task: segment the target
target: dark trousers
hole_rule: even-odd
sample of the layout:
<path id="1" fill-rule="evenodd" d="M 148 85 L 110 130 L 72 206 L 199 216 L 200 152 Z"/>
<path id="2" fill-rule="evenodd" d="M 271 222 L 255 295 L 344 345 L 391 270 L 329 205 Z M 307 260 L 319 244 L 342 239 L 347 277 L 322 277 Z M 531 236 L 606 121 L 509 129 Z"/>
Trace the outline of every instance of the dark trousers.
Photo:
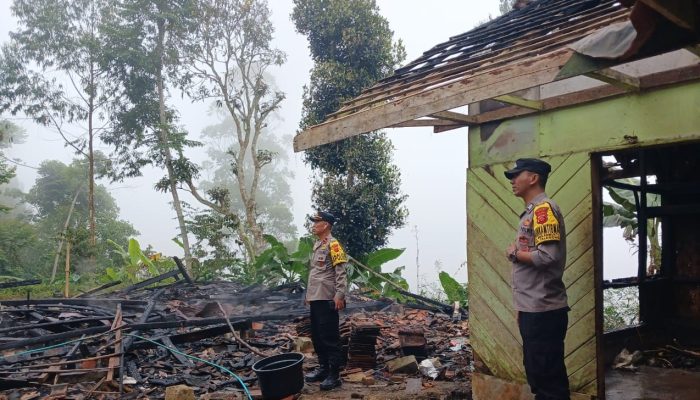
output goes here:
<path id="1" fill-rule="evenodd" d="M 536 400 L 570 400 L 568 377 L 564 360 L 564 343 L 568 322 L 568 308 L 544 312 L 519 312 L 519 328 L 523 342 L 523 361 L 528 383 Z"/>
<path id="2" fill-rule="evenodd" d="M 330 368 L 339 369 L 342 362 L 340 348 L 339 315 L 337 310 L 335 310 L 335 303 L 331 300 L 310 301 L 310 310 L 312 341 L 320 365 L 328 365 Z"/>

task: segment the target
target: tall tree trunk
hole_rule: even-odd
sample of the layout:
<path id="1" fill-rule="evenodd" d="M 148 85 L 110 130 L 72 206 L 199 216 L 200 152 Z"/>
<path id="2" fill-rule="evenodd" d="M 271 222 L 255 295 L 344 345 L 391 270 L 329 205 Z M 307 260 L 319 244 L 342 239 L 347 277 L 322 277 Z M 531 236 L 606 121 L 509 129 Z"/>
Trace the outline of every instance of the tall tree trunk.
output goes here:
<path id="1" fill-rule="evenodd" d="M 170 148 L 168 130 L 168 122 L 166 118 L 164 91 L 164 80 L 162 75 L 163 67 L 164 47 L 166 31 L 165 20 L 159 18 L 158 23 L 158 36 L 157 51 L 159 62 L 157 73 L 159 104 L 159 134 L 161 149 L 164 155 L 169 182 L 170 190 L 173 200 L 173 206 L 176 212 L 177 217 L 180 230 L 180 234 L 184 250 L 185 266 L 191 273 L 192 263 L 189 241 L 184 216 L 179 198 Z"/>
<path id="2" fill-rule="evenodd" d="M 89 222 L 90 242 L 92 253 L 90 258 L 94 267 L 96 241 L 96 216 L 94 190 L 95 183 L 94 152 L 94 134 L 93 127 L 95 91 L 94 73 L 95 75 L 94 63 L 90 63 L 90 77 L 88 113 L 88 151 L 89 173 L 88 199 L 89 213 Z"/>
<path id="3" fill-rule="evenodd" d="M 246 257 L 248 260 L 248 264 L 252 265 L 257 257 L 259 248 L 251 229 L 252 226 L 256 225 L 255 216 L 255 209 L 250 206 L 250 199 L 247 187 L 245 168 L 245 156 L 248 148 L 246 142 L 239 139 L 239 151 L 236 157 L 236 179 L 238 179 L 238 192 L 240 193 L 243 204 L 243 208 L 245 215 L 244 223 L 238 226 L 238 234 L 246 250 Z"/>

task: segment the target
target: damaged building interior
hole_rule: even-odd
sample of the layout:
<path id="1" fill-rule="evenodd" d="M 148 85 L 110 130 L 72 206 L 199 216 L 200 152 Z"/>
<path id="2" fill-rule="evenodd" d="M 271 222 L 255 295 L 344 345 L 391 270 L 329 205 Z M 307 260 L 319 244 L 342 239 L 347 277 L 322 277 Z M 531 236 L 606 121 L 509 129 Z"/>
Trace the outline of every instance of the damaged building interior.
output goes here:
<path id="1" fill-rule="evenodd" d="M 612 187 L 631 194 L 634 201 L 633 207 L 638 221 L 648 221 L 637 225 L 635 241 L 637 245 L 637 270 L 628 277 L 602 282 L 602 290 L 609 290 L 628 287 L 637 288 L 639 311 L 637 323 L 629 327 L 605 332 L 603 345 L 605 354 L 606 382 L 612 398 L 643 398 L 654 392 L 660 399 L 671 393 L 677 398 L 689 399 L 697 395 L 696 389 L 700 374 L 686 370 L 695 365 L 687 348 L 698 348 L 700 341 L 700 258 L 698 251 L 699 232 L 695 228 L 700 220 L 700 204 L 698 197 L 700 182 L 697 172 L 700 143 L 694 142 L 680 145 L 659 146 L 599 154 L 596 158 L 600 188 Z M 642 366 L 633 374 L 615 371 L 610 366 L 631 366 L 634 358 L 654 367 Z M 627 349 L 628 357 L 618 357 L 622 350 Z M 607 248 L 599 237 L 604 253 Z"/>

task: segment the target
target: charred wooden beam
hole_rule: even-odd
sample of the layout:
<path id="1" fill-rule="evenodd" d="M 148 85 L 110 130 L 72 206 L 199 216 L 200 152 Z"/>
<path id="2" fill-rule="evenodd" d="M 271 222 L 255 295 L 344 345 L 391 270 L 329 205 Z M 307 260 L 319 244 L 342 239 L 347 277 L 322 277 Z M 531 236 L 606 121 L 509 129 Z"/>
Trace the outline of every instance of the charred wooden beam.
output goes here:
<path id="1" fill-rule="evenodd" d="M 173 259 L 177 265 L 178 269 L 183 277 L 189 284 L 194 285 L 194 282 L 190 276 L 186 268 L 182 262 L 178 257 L 173 257 Z"/>
<path id="2" fill-rule="evenodd" d="M 122 281 L 118 280 L 116 281 L 107 283 L 96 288 L 91 289 L 88 291 L 75 296 L 77 298 L 86 297 L 90 295 L 106 289 L 117 285 L 122 283 Z"/>
<path id="3" fill-rule="evenodd" d="M 86 322 L 103 321 L 107 321 L 111 319 L 107 317 L 88 317 L 84 318 L 80 318 L 64 320 L 52 322 L 40 323 L 36 323 L 29 325 L 20 325 L 12 326 L 4 328 L 0 328 L 0 334 L 14 331 L 25 330 L 29 328 L 39 328 L 43 329 L 57 327 L 66 327 L 66 329 L 71 329 L 69 325 L 81 324 Z M 124 317 L 133 317 L 133 315 L 124 315 Z"/>
<path id="4" fill-rule="evenodd" d="M 450 313 L 453 307 L 450 305 L 419 295 L 403 290 L 398 290 L 398 292 L 405 296 L 406 296 L 422 301 L 422 302 L 434 305 L 440 308 L 443 312 Z"/>
<path id="5" fill-rule="evenodd" d="M 402 303 L 403 306 L 414 309 L 427 310 L 425 311 L 438 312 L 445 313 L 445 310 L 443 308 L 437 307 L 431 305 L 427 305 L 423 303 L 412 302 L 408 302 L 406 303 Z"/>
<path id="6" fill-rule="evenodd" d="M 155 305 L 155 300 L 163 293 L 165 289 L 160 289 L 152 294 L 149 300 L 148 304 L 139 318 L 137 324 L 142 324 L 146 322 Z M 133 336 L 128 336 L 123 342 L 123 352 L 128 352 L 132 343 L 134 339 Z M 131 326 L 132 332 L 133 334 L 138 335 L 138 334 L 142 328 L 139 328 Z"/>
<path id="7" fill-rule="evenodd" d="M 183 366 L 189 367 L 193 367 L 194 365 L 191 360 L 187 357 L 182 355 L 176 347 L 176 346 L 171 340 L 169 336 L 164 336 L 160 338 L 160 342 L 167 347 L 172 356 L 176 358 Z"/>
<path id="8" fill-rule="evenodd" d="M 180 272 L 179 270 L 175 269 L 160 275 L 145 280 L 137 283 L 128 287 L 123 290 L 124 293 L 128 293 L 132 291 L 146 287 L 164 280 L 171 277 L 176 277 Z"/>
<path id="9" fill-rule="evenodd" d="M 3 300 L 2 303 L 5 306 L 28 306 L 40 304 L 51 304 L 55 305 L 59 304 L 70 305 L 80 305 L 89 306 L 99 304 L 113 306 L 114 304 L 121 303 L 122 307 L 127 306 L 143 306 L 147 304 L 147 301 L 141 300 L 130 300 L 115 298 L 92 298 L 88 299 L 80 298 L 46 298 L 48 299 L 25 300 Z"/>
<path id="10" fill-rule="evenodd" d="M 45 344 L 55 342 L 64 341 L 68 339 L 72 339 L 84 335 L 89 336 L 106 332 L 110 330 L 110 327 L 106 326 L 102 327 L 94 327 L 71 331 L 31 338 L 0 344 L 0 351 L 19 348 L 28 346 Z"/>
<path id="11" fill-rule="evenodd" d="M 52 309 L 61 308 L 72 309 L 82 311 L 87 311 L 91 312 L 95 314 L 101 314 L 107 317 L 112 317 L 113 315 L 112 311 L 102 307 L 95 305 L 90 306 L 86 306 L 66 304 L 33 304 L 30 309 L 24 308 L 20 309 L 16 308 L 7 308 L 2 310 L 5 312 L 32 313 L 34 313 L 36 309 Z M 40 316 L 39 320 L 44 320 L 43 316 Z"/>
<path id="12" fill-rule="evenodd" d="M 24 380 L 5 378 L 0 378 L 0 390 L 4 391 L 4 390 L 20 388 L 29 387 L 39 387 L 44 386 L 41 384 Z"/>
<path id="13" fill-rule="evenodd" d="M 29 360 L 34 361 L 52 358 L 55 357 L 67 357 L 69 350 L 62 348 L 56 348 L 52 349 L 49 349 L 43 352 L 39 355 L 36 355 L 36 353 L 27 353 L 0 357 L 0 365 L 12 364 L 21 363 Z"/>
<path id="14" fill-rule="evenodd" d="M 95 361 L 121 355 L 122 354 L 108 354 L 106 355 L 98 356 L 72 360 L 56 361 L 58 362 L 49 363 L 33 364 L 28 367 L 35 368 L 42 368 L 54 366 L 58 366 L 71 365 L 88 361 Z M 10 366 L 0 369 L 0 371 L 17 370 L 18 366 L 16 365 L 10 365 Z"/>
<path id="15" fill-rule="evenodd" d="M 700 204 L 691 204 L 687 205 L 674 205 L 651 207 L 646 207 L 647 214 L 646 216 L 650 218 L 660 217 L 675 216 L 693 215 L 700 214 Z"/>
<path id="16" fill-rule="evenodd" d="M 34 285 L 42 283 L 40 282 L 42 281 L 37 279 L 33 279 L 31 280 L 25 280 L 10 282 L 6 282 L 0 283 L 0 289 L 10 288 L 17 287 Z"/>

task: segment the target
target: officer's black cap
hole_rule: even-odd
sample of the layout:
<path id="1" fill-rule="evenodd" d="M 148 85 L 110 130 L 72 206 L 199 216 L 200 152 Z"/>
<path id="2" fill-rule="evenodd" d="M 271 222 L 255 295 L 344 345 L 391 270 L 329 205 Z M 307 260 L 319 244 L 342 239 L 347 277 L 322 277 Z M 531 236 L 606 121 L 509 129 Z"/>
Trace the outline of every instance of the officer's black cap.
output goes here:
<path id="1" fill-rule="evenodd" d="M 551 170 L 551 166 L 546 162 L 542 160 L 533 158 L 523 158 L 516 160 L 515 166 L 511 169 L 504 172 L 507 179 L 512 179 L 516 176 L 523 171 L 528 171 L 536 173 L 542 176 L 548 176 Z"/>
<path id="2" fill-rule="evenodd" d="M 329 223 L 332 225 L 335 223 L 336 219 L 334 215 L 329 212 L 323 211 L 318 211 L 317 213 L 309 217 L 310 220 L 315 222 L 320 221 L 324 221 Z"/>

